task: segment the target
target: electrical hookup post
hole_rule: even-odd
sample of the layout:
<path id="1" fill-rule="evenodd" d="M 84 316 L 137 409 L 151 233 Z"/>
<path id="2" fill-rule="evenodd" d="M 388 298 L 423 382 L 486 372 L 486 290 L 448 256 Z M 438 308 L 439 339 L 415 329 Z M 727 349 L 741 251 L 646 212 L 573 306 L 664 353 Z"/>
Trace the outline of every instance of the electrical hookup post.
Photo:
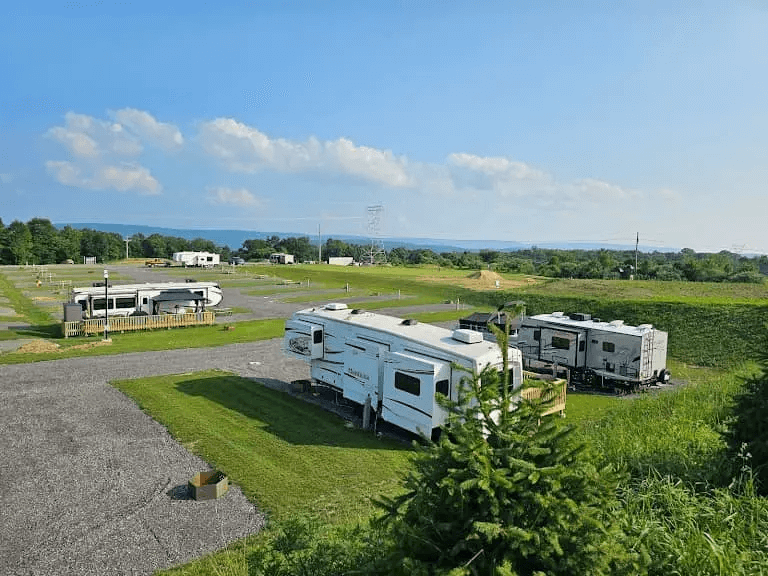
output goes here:
<path id="1" fill-rule="evenodd" d="M 104 342 L 110 342 L 109 333 L 109 316 L 108 312 L 109 308 L 108 302 L 108 270 L 105 269 L 103 275 L 104 279 L 105 295 L 105 310 L 104 333 Z"/>

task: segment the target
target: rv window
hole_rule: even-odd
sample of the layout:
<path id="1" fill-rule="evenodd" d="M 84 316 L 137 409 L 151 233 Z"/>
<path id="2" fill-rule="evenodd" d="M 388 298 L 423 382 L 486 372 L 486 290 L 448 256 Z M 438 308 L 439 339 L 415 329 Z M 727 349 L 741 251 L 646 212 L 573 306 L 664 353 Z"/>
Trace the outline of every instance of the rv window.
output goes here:
<path id="1" fill-rule="evenodd" d="M 449 394 L 449 379 L 444 379 L 446 380 L 441 380 L 436 383 L 436 392 L 440 393 L 446 396 L 450 395 Z"/>
<path id="2" fill-rule="evenodd" d="M 409 393 L 416 396 L 420 396 L 420 381 L 418 378 L 399 372 L 395 372 L 395 388 L 402 391 Z"/>
<path id="3" fill-rule="evenodd" d="M 606 342 L 604 341 L 602 345 L 602 349 L 603 351 L 613 353 L 615 350 L 615 344 L 611 342 Z"/>
<path id="4" fill-rule="evenodd" d="M 118 297 L 116 300 L 116 307 L 119 309 L 136 308 L 136 301 L 134 297 Z"/>
<path id="5" fill-rule="evenodd" d="M 554 336 L 552 338 L 552 346 L 557 349 L 568 350 L 570 347 L 570 340 L 566 338 Z"/>
<path id="6" fill-rule="evenodd" d="M 536 329 L 533 334 L 533 338 L 535 341 L 539 341 L 541 338 L 541 331 L 540 329 Z"/>
<path id="7" fill-rule="evenodd" d="M 208 260 L 209 262 L 213 260 L 213 257 L 212 256 L 208 256 L 207 258 L 207 262 Z"/>
<path id="8" fill-rule="evenodd" d="M 608 372 L 614 372 L 615 370 L 615 364 L 607 363 L 606 362 L 605 369 Z"/>
<path id="9" fill-rule="evenodd" d="M 318 330 L 313 333 L 313 343 L 316 344 L 321 344 L 323 341 L 323 334 L 322 330 Z"/>
<path id="10" fill-rule="evenodd" d="M 583 340 L 579 342 L 579 352 L 583 352 L 585 350 L 585 346 L 586 342 Z"/>
<path id="11" fill-rule="evenodd" d="M 93 299 L 93 310 L 104 310 L 105 308 L 105 300 L 104 298 L 100 298 L 98 299 Z M 114 300 L 110 298 L 110 309 L 114 308 Z"/>
<path id="12" fill-rule="evenodd" d="M 142 300 L 142 302 L 145 306 L 148 302 L 148 299 L 149 298 L 145 297 Z"/>

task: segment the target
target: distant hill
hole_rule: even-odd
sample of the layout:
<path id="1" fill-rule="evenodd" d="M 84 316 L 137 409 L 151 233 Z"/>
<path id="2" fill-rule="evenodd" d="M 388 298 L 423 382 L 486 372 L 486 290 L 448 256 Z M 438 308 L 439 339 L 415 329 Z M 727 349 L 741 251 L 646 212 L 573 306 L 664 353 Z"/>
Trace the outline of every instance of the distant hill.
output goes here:
<path id="1" fill-rule="evenodd" d="M 287 232 L 207 229 L 182 229 L 126 224 L 100 223 L 54 223 L 58 229 L 68 225 L 78 229 L 88 228 L 101 231 L 117 233 L 125 237 L 140 233 L 146 236 L 157 234 L 188 239 L 203 238 L 222 246 L 226 245 L 233 249 L 239 249 L 246 239 L 264 239 L 272 236 L 285 237 L 308 236 L 314 244 L 318 237 L 307 234 Z M 436 252 L 477 251 L 484 249 L 503 251 L 515 251 L 530 248 L 533 244 L 510 241 L 482 240 L 463 240 L 420 238 L 383 238 L 384 244 L 387 250 L 397 247 L 403 247 L 409 249 L 429 249 Z M 588 243 L 547 242 L 534 244 L 540 248 L 571 250 L 595 250 L 599 249 L 622 250 L 634 250 L 634 245 Z M 323 242 L 329 237 L 357 244 L 368 244 L 370 239 L 362 236 L 330 234 L 322 236 Z M 678 248 L 661 248 L 640 245 L 640 250 L 644 252 L 661 251 L 665 252 L 678 251 Z"/>

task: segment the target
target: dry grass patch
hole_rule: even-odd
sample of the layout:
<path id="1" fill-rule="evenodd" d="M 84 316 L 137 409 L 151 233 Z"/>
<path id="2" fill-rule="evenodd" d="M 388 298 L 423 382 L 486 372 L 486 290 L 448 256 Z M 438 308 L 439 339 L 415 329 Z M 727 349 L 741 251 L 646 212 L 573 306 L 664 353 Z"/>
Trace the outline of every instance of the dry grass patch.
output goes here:
<path id="1" fill-rule="evenodd" d="M 42 353 L 55 352 L 59 351 L 60 347 L 58 344 L 46 340 L 38 339 L 23 345 L 16 350 L 17 353 Z"/>
<path id="2" fill-rule="evenodd" d="M 463 277 L 431 276 L 422 276 L 417 279 L 424 282 L 456 285 L 473 290 L 486 290 L 496 288 L 496 282 L 498 281 L 500 289 L 508 289 L 525 288 L 537 284 L 538 280 L 532 277 L 524 277 L 518 276 L 514 278 L 507 278 L 498 273 L 487 270 L 480 270 Z"/>

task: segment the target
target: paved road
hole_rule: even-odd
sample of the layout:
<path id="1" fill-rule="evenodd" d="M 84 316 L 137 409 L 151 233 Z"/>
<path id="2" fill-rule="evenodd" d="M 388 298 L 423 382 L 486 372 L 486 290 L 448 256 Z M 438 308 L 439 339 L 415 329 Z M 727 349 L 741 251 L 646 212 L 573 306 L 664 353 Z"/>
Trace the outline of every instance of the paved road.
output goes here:
<path id="1" fill-rule="evenodd" d="M 306 364 L 285 358 L 280 351 L 280 340 L 211 348 L 139 353 L 102 357 L 70 359 L 0 367 L 0 511 L 0 573 L 25 575 L 150 574 L 156 570 L 185 562 L 215 550 L 262 527 L 264 518 L 235 487 L 219 501 L 198 502 L 186 499 L 186 480 L 209 467 L 173 440 L 164 428 L 143 413 L 133 402 L 106 383 L 114 379 L 186 372 L 212 368 L 226 369 L 246 376 L 285 381 L 309 377 Z"/>

